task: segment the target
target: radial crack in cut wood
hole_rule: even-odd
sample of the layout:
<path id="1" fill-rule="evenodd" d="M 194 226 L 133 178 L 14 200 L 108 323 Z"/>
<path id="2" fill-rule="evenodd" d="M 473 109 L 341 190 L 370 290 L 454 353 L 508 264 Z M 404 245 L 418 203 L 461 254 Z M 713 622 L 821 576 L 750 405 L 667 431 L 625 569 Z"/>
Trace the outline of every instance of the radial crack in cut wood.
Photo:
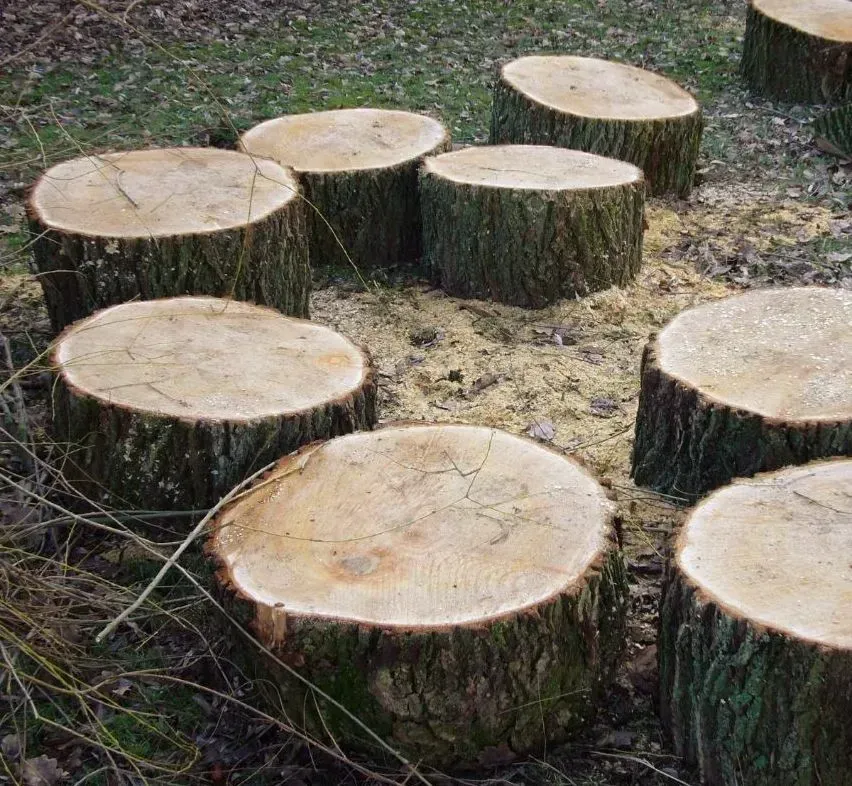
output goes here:
<path id="1" fill-rule="evenodd" d="M 852 99 L 852 4 L 847 0 L 752 0 L 748 8 L 741 70 L 745 79 L 756 92 L 773 99 L 793 102 L 822 103 Z"/>
<path id="2" fill-rule="evenodd" d="M 761 290 L 695 307 L 680 314 L 645 348 L 642 362 L 641 385 L 632 462 L 634 482 L 665 493 L 693 498 L 736 478 L 824 457 L 852 455 L 852 291 L 817 287 Z"/>
<path id="3" fill-rule="evenodd" d="M 852 461 L 839 459 L 767 474 L 720 489 L 694 510 L 681 533 L 663 592 L 659 652 L 662 719 L 678 755 L 699 766 L 703 782 L 715 786 L 741 783 L 753 786 L 848 786 L 852 781 L 852 492 Z"/>
<path id="4" fill-rule="evenodd" d="M 428 117 L 407 112 L 361 108 L 285 116 L 263 122 L 242 136 L 240 146 L 253 154 L 273 159 L 296 170 L 312 207 L 307 213 L 313 265 L 349 266 L 350 260 L 360 270 L 366 271 L 418 260 L 421 253 L 421 225 L 417 173 L 424 156 L 449 149 L 450 137 L 443 125 Z"/>
<path id="5" fill-rule="evenodd" d="M 67 448 L 63 473 L 89 498 L 104 499 L 120 508 L 163 509 L 194 509 L 210 507 L 227 491 L 258 468 L 314 440 L 374 426 L 376 419 L 376 382 L 368 356 L 329 328 L 246 303 L 205 297 L 184 297 L 116 305 L 68 328 L 56 342 L 51 360 L 56 376 L 53 405 L 57 437 Z"/>
<path id="6" fill-rule="evenodd" d="M 28 203 L 35 261 L 53 328 L 58 330 L 100 308 L 138 298 L 151 299 L 187 294 L 227 296 L 271 306 L 293 316 L 307 317 L 310 277 L 304 207 L 293 173 L 271 161 L 255 160 L 245 154 L 218 149 L 172 148 L 106 154 L 75 159 L 50 168 L 35 185 Z"/>
<path id="7" fill-rule="evenodd" d="M 613 541 L 613 510 L 602 489 L 577 463 L 521 437 L 482 427 L 399 424 L 310 446 L 287 458 L 252 492 L 225 508 L 216 520 L 207 551 L 219 564 L 218 580 L 237 617 L 250 625 L 261 642 L 410 758 L 441 767 L 456 767 L 487 759 L 491 749 L 515 753 L 536 749 L 584 728 L 622 652 L 627 598 L 625 565 Z M 377 753 L 341 712 L 305 694 L 305 688 L 259 653 L 245 653 L 255 658 L 258 675 L 278 688 L 288 717 L 323 737 L 330 735 L 346 749 Z"/>
<path id="8" fill-rule="evenodd" d="M 641 168 L 653 195 L 672 193 L 681 197 L 687 196 L 692 186 L 703 126 L 701 110 L 694 98 L 675 83 L 659 75 L 638 68 L 599 59 L 570 56 L 527 56 L 504 65 L 494 90 L 491 126 L 491 144 L 514 143 L 553 145 L 581 150 L 629 162 Z"/>
<path id="9" fill-rule="evenodd" d="M 631 164 L 577 151 L 545 146 L 508 145 L 504 146 L 472 147 L 427 159 L 420 176 L 423 205 L 424 260 L 445 291 L 461 297 L 488 298 L 515 305 L 540 308 L 563 297 L 571 297 L 629 282 L 641 266 L 645 186 L 641 170 Z"/>

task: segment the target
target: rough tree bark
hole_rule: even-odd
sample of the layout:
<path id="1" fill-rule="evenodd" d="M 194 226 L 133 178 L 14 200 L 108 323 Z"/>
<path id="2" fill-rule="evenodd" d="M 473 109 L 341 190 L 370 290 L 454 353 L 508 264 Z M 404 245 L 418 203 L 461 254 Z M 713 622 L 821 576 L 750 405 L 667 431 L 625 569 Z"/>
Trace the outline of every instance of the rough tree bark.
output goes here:
<path id="1" fill-rule="evenodd" d="M 294 168 L 300 179 L 309 204 L 307 216 L 313 264 L 350 268 L 347 252 L 357 269 L 367 271 L 419 260 L 421 253 L 421 221 L 417 174 L 424 157 L 450 149 L 450 136 L 442 126 L 430 118 L 405 112 L 365 109 L 351 109 L 281 117 L 261 124 L 242 136 L 241 148 L 257 155 L 269 157 Z"/>
<path id="2" fill-rule="evenodd" d="M 826 151 L 843 158 L 852 159 L 852 102 L 850 104 L 834 109 L 818 117 L 814 122 L 814 131 L 816 135 L 816 145 Z"/>
<path id="3" fill-rule="evenodd" d="M 331 330 L 251 305 L 208 298 L 178 298 L 125 304 L 101 312 L 68 328 L 58 339 L 52 355 L 54 429 L 60 443 L 69 446 L 61 468 L 66 477 L 86 496 L 118 507 L 151 510 L 208 509 L 253 471 L 313 440 L 373 427 L 377 421 L 376 380 L 368 357 Z M 337 395 L 317 394 L 309 407 L 289 408 L 286 401 L 294 387 L 312 385 L 298 359 L 307 356 L 321 364 L 328 351 L 331 365 L 321 370 L 332 378 L 343 357 L 364 369 L 358 382 L 350 387 L 336 382 Z M 282 403 L 271 411 L 250 411 L 254 388 L 275 384 L 271 395 Z M 206 341 L 183 327 L 201 308 L 206 311 Z M 280 371 L 277 375 L 245 361 L 254 353 L 265 353 Z M 114 330 L 122 324 L 131 325 L 138 337 L 129 345 L 133 363 L 121 347 L 127 336 Z M 174 368 L 179 380 L 157 379 L 149 381 L 151 369 Z M 289 363 L 284 348 L 296 333 L 309 332 L 309 339 L 298 339 Z M 96 378 L 87 367 L 87 358 L 97 357 Z M 230 405 L 226 389 L 233 384 L 240 386 Z M 191 385 L 199 374 L 206 387 L 193 392 Z M 160 398 L 141 398 L 140 390 L 155 390 Z M 257 329 L 262 324 L 273 340 L 270 344 Z M 220 329 L 226 319 L 238 334 Z M 155 333 L 158 321 L 165 333 Z M 166 320 L 151 319 L 165 314 Z"/>
<path id="4" fill-rule="evenodd" d="M 787 290 L 763 290 L 683 312 L 644 349 L 641 366 L 641 381 L 632 460 L 632 475 L 635 483 L 672 495 L 692 499 L 735 478 L 830 456 L 852 455 L 852 413 L 849 321 L 852 316 L 852 295 L 839 289 L 794 288 Z M 680 346 L 696 348 L 687 372 L 675 368 L 664 357 Z"/>
<path id="5" fill-rule="evenodd" d="M 53 329 L 57 331 L 100 308 L 138 298 L 151 299 L 186 294 L 229 296 L 268 305 L 293 316 L 308 317 L 310 274 L 304 206 L 298 195 L 298 184 L 288 171 L 270 161 L 257 162 L 232 151 L 184 148 L 118 153 L 67 162 L 47 171 L 33 189 L 28 205 L 35 263 Z M 69 204 L 76 214 L 68 221 Z"/>
<path id="6" fill-rule="evenodd" d="M 832 488 L 814 496 L 814 489 L 797 489 L 802 496 L 788 508 L 777 508 L 761 522 L 745 519 L 737 530 L 718 528 L 747 515 L 751 486 L 727 487 L 708 498 L 709 503 L 733 492 L 738 497 L 708 529 L 707 537 L 721 543 L 717 553 L 705 548 L 700 556 L 728 577 L 723 601 L 714 591 L 719 582 L 702 582 L 700 561 L 691 574 L 683 567 L 684 539 L 689 538 L 691 522 L 703 512 L 700 506 L 686 525 L 664 583 L 659 632 L 660 708 L 663 724 L 677 755 L 699 768 L 702 781 L 710 786 L 850 786 L 852 782 L 852 628 L 848 598 L 852 585 L 847 561 L 852 544 L 846 513 L 818 506 L 844 504 L 852 492 L 852 462 L 829 462 L 755 478 L 762 485 L 760 502 L 797 474 L 801 478 L 832 467 Z M 774 596 L 799 605 L 798 628 L 811 630 L 790 630 L 791 618 L 770 608 Z M 742 609 L 743 601 L 764 586 L 763 608 Z M 763 548 L 754 549 L 754 526 L 762 527 Z M 779 568 L 780 554 L 792 554 L 792 559 Z M 840 464 L 846 464 L 845 482 L 838 478 Z M 812 533 L 833 533 L 821 543 Z M 817 587 L 809 597 L 806 584 Z M 730 585 L 740 583 L 740 596 Z M 748 566 L 739 558 L 747 553 Z"/>
<path id="7" fill-rule="evenodd" d="M 250 496 L 220 514 L 207 550 L 219 566 L 218 577 L 231 611 L 278 657 L 338 702 L 411 760 L 439 767 L 464 767 L 536 749 L 585 727 L 622 654 L 627 596 L 625 565 L 613 541 L 611 507 L 590 478 L 579 479 L 577 468 L 533 444 L 512 452 L 521 439 L 473 426 L 410 426 L 387 428 L 306 448 L 282 462 L 266 481 L 278 497 L 299 498 L 298 509 L 259 507 Z M 345 748 L 380 757 L 382 753 L 345 715 L 259 653 L 244 653 L 277 689 L 273 700 L 293 721 L 325 739 L 333 738 Z M 521 460 L 537 471 L 554 472 L 579 493 L 543 492 L 531 474 L 527 497 L 511 474 L 511 463 Z M 566 499 L 575 500 L 586 532 L 574 539 Z M 468 496 L 445 505 L 443 484 L 457 485 Z M 417 438 L 405 448 L 386 448 L 402 433 Z M 363 617 L 352 611 L 349 598 L 364 592 Z M 526 526 L 546 508 L 550 527 Z M 240 525 L 282 536 L 258 539 Z M 306 530 L 301 508 L 315 515 Z M 415 484 L 426 485 L 412 508 Z M 548 592 L 540 593 L 547 574 L 553 576 Z M 332 513 L 342 524 L 328 529 Z M 363 490 L 350 495 L 360 476 Z M 262 562 L 279 566 L 269 575 Z M 501 611 L 480 614 L 480 605 Z M 546 494 L 558 496 L 550 508 Z M 316 482 L 322 491 L 306 493 Z M 554 575 L 550 566 L 564 562 Z M 310 550 L 300 548 L 310 538 Z"/>
<path id="8" fill-rule="evenodd" d="M 423 208 L 424 263 L 446 292 L 457 296 L 488 299 L 537 309 L 564 297 L 574 297 L 630 281 L 640 269 L 643 233 L 645 186 L 641 171 L 634 166 L 575 151 L 533 146 L 470 148 L 427 160 L 420 177 Z"/>
<path id="9" fill-rule="evenodd" d="M 671 82 L 671 91 L 681 91 L 676 100 L 693 104 L 690 111 L 666 115 L 664 101 L 656 111 L 657 116 L 631 117 L 625 107 L 624 116 L 597 116 L 594 102 L 575 107 L 571 92 L 555 93 L 546 100 L 524 91 L 523 83 L 516 80 L 512 67 L 523 69 L 524 61 L 552 61 L 535 64 L 535 68 L 561 68 L 559 61 L 595 61 L 591 58 L 529 57 L 515 61 L 504 68 L 494 88 L 490 140 L 491 144 L 511 143 L 552 145 L 581 150 L 629 162 L 643 170 L 650 192 L 654 195 L 672 194 L 685 198 L 691 191 L 703 127 L 703 118 L 699 105 Z M 637 69 L 610 63 L 614 77 L 609 78 L 624 95 L 642 95 L 643 84 L 636 85 L 634 71 L 656 81 L 662 78 Z M 605 87 L 596 74 L 588 78 L 584 87 L 588 94 Z M 618 80 L 626 82 L 619 87 Z"/>
<path id="10" fill-rule="evenodd" d="M 745 79 L 755 91 L 770 98 L 792 102 L 819 103 L 840 101 L 852 98 L 852 11 L 847 0 L 813 0 L 807 3 L 792 3 L 788 0 L 753 0 L 748 7 L 741 71 Z"/>

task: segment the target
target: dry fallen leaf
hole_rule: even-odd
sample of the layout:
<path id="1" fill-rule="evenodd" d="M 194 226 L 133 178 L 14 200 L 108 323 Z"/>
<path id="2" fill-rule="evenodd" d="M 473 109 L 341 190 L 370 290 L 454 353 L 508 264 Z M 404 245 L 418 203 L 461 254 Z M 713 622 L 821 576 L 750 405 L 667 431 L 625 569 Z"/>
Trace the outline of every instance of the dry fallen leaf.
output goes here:
<path id="1" fill-rule="evenodd" d="M 21 767 L 21 780 L 25 786 L 54 786 L 68 776 L 61 768 L 56 760 L 41 754 L 41 756 L 25 760 Z"/>

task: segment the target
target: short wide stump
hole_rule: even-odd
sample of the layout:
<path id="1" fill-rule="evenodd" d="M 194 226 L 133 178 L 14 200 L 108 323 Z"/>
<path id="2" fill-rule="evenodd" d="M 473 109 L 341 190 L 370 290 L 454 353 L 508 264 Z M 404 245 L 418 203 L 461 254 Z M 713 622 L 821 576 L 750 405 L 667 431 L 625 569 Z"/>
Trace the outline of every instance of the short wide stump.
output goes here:
<path id="1" fill-rule="evenodd" d="M 53 408 L 58 439 L 68 447 L 63 473 L 91 498 L 107 501 L 115 507 L 151 510 L 208 508 L 253 472 L 310 441 L 373 426 L 377 420 L 375 378 L 367 357 L 344 337 L 321 325 L 283 316 L 274 310 L 240 302 L 198 296 L 128 303 L 105 310 L 68 328 L 57 341 L 51 358 L 56 377 Z"/>
<path id="2" fill-rule="evenodd" d="M 852 3 L 846 0 L 753 0 L 749 3 L 741 69 L 744 77 L 756 92 L 777 100 L 811 103 L 837 102 L 852 99 Z"/>
<path id="3" fill-rule="evenodd" d="M 564 148 L 524 145 L 471 147 L 425 160 L 421 178 L 423 209 L 424 260 L 445 291 L 461 297 L 483 298 L 526 307 L 542 307 L 564 297 L 572 297 L 630 281 L 641 265 L 645 186 L 641 171 L 631 164 Z"/>
<path id="4" fill-rule="evenodd" d="M 218 579 L 262 643 L 410 759 L 448 768 L 541 747 L 585 726 L 603 685 L 611 676 L 623 648 L 627 590 L 623 561 L 613 542 L 613 509 L 600 486 L 577 464 L 526 439 L 483 427 L 403 424 L 312 445 L 287 458 L 250 493 L 221 511 L 207 549 L 220 566 Z M 318 695 L 305 697 L 305 688 L 271 660 L 253 652 L 263 678 L 279 686 L 289 718 L 325 739 L 381 755 L 363 730 Z"/>
<path id="5" fill-rule="evenodd" d="M 572 148 L 630 162 L 641 168 L 653 194 L 672 193 L 683 198 L 691 190 L 703 125 L 701 110 L 694 98 L 674 82 L 649 71 L 601 59 L 570 56 L 535 56 L 520 57 L 504 66 L 494 89 L 491 131 L 491 143 L 542 144 Z"/>
<path id="6" fill-rule="evenodd" d="M 672 495 L 692 498 L 736 478 L 824 457 L 852 455 L 852 292 L 838 288 L 796 288 L 759 290 L 696 307 L 681 313 L 644 350 L 633 456 L 633 475 L 635 482 Z"/>
<path id="7" fill-rule="evenodd" d="M 50 168 L 34 187 L 28 206 L 34 237 L 33 252 L 53 328 L 58 331 L 70 323 L 103 307 L 139 298 L 151 299 L 189 294 L 227 296 L 268 305 L 293 316 L 307 317 L 310 280 L 305 215 L 298 184 L 291 172 L 271 161 L 262 161 L 234 151 L 200 148 L 171 148 L 106 154 L 75 159 Z"/>
<path id="8" fill-rule="evenodd" d="M 715 786 L 849 786 L 852 769 L 852 460 L 836 460 L 766 474 L 717 491 L 693 511 L 681 533 L 663 595 L 660 635 L 661 715 L 679 756 L 699 765 L 703 782 Z"/>
<path id="9" fill-rule="evenodd" d="M 440 123 L 426 116 L 400 111 L 359 108 L 284 116 L 264 122 L 244 134 L 240 143 L 242 148 L 255 155 L 267 157 L 293 168 L 299 176 L 310 204 L 308 215 L 312 265 L 349 266 L 349 260 L 362 271 L 418 260 L 421 252 L 420 210 L 416 173 L 424 156 L 445 151 L 450 145 L 449 134 Z"/>

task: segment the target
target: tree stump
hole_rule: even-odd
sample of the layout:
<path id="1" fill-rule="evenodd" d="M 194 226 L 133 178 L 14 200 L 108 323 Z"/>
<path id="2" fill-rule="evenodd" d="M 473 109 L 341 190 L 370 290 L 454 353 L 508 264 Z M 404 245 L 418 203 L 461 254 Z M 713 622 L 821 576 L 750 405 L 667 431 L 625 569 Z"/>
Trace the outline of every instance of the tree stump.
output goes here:
<path id="1" fill-rule="evenodd" d="M 826 112 L 814 120 L 813 126 L 816 137 L 816 144 L 821 150 L 828 152 L 841 158 L 852 159 L 852 103 Z"/>
<path id="2" fill-rule="evenodd" d="M 816 103 L 832 102 L 852 98 L 852 4 L 847 0 L 751 0 L 748 8 L 741 71 L 745 79 L 756 92 L 773 99 L 793 102 Z"/>
<path id="3" fill-rule="evenodd" d="M 641 385 L 634 446 L 632 475 L 637 484 L 690 499 L 739 477 L 830 456 L 852 455 L 852 291 L 824 288 L 793 288 L 755 291 L 681 312 L 645 349 L 642 360 Z"/>
<path id="4" fill-rule="evenodd" d="M 523 438 L 479 426 L 403 424 L 312 445 L 285 459 L 257 488 L 219 514 L 207 550 L 219 564 L 218 580 L 263 644 L 411 759 L 442 767 L 457 767 L 538 748 L 586 725 L 602 688 L 611 677 L 623 647 L 627 592 L 624 563 L 613 541 L 613 509 L 600 486 L 576 463 Z M 264 677 L 277 685 L 290 719 L 353 750 L 370 750 L 365 733 L 319 696 L 305 696 L 305 688 L 270 660 L 254 653 Z"/>
<path id="5" fill-rule="evenodd" d="M 126 303 L 100 312 L 68 328 L 57 341 L 51 358 L 56 375 L 53 406 L 57 436 L 69 446 L 64 472 L 89 498 L 104 499 L 119 508 L 166 509 L 208 508 L 253 471 L 311 441 L 373 426 L 376 421 L 376 384 L 368 358 L 348 340 L 328 328 L 247 303 L 203 296 Z"/>
<path id="6" fill-rule="evenodd" d="M 70 160 L 48 170 L 34 187 L 29 202 L 34 256 L 53 328 L 58 330 L 100 308 L 138 298 L 149 299 L 186 294 L 222 295 L 258 302 L 295 316 L 307 316 L 310 280 L 304 210 L 293 175 L 273 161 L 255 161 L 243 154 L 218 149 L 172 148 L 106 154 Z"/>
<path id="7" fill-rule="evenodd" d="M 684 198 L 691 190 L 703 126 L 701 110 L 694 98 L 675 83 L 661 76 L 638 68 L 598 59 L 570 56 L 527 56 L 504 65 L 494 91 L 490 143 L 520 143 L 553 145 L 581 150 L 633 163 L 642 169 L 652 194 L 672 193 Z"/>
<path id="8" fill-rule="evenodd" d="M 679 756 L 699 765 L 703 782 L 712 786 L 848 786 L 852 781 L 852 487 L 852 461 L 840 460 L 787 469 L 729 486 L 713 494 L 693 512 L 679 538 L 663 593 L 659 649 L 661 717 Z"/>
<path id="9" fill-rule="evenodd" d="M 370 270 L 417 260 L 421 253 L 421 225 L 417 173 L 424 156 L 450 149 L 449 134 L 440 123 L 428 117 L 406 112 L 360 108 L 284 116 L 262 123 L 241 136 L 241 147 L 253 154 L 270 158 L 293 168 L 299 176 L 307 198 L 315 209 L 307 208 L 313 265 L 350 266 L 341 244 L 359 269 Z"/>
<path id="10" fill-rule="evenodd" d="M 641 265 L 645 186 L 641 170 L 630 164 L 573 150 L 540 146 L 511 145 L 469 148 L 427 159 L 420 178 L 423 207 L 424 259 L 447 292 L 462 297 L 488 298 L 519 306 L 542 307 L 563 297 L 570 297 L 628 282 Z"/>

